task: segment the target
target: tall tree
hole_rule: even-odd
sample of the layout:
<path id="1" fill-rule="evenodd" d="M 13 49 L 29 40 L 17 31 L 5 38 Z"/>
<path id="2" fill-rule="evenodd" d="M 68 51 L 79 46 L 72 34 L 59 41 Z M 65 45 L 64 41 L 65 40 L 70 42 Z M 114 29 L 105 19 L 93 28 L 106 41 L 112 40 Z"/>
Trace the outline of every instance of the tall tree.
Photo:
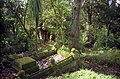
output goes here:
<path id="1" fill-rule="evenodd" d="M 36 51 L 38 51 L 37 38 L 38 31 L 39 21 L 39 13 L 40 15 L 42 10 L 41 9 L 41 0 L 29 0 L 30 10 L 32 12 L 34 20 L 35 20 L 36 26 Z"/>
<path id="2" fill-rule="evenodd" d="M 82 0 L 73 0 L 72 5 L 72 19 L 70 31 L 70 39 L 69 44 L 70 48 L 75 48 L 79 50 L 80 48 L 80 13 L 81 9 L 80 11 L 81 7 L 81 4 Z"/>

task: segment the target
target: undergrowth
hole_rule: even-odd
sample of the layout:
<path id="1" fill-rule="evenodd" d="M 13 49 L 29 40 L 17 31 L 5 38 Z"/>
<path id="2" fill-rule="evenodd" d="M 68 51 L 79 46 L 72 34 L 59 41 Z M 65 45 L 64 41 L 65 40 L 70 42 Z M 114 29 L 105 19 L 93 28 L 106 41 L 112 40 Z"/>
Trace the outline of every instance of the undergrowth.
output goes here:
<path id="1" fill-rule="evenodd" d="M 116 65 L 120 66 L 120 50 L 109 50 L 107 51 L 102 51 L 96 52 L 94 51 L 86 55 L 87 58 L 91 59 L 97 63 L 103 65 L 108 64 L 106 65 L 112 66 Z"/>
<path id="2" fill-rule="evenodd" d="M 71 73 L 67 73 L 62 76 L 56 77 L 49 77 L 46 79 L 119 79 L 119 78 L 113 75 L 108 75 L 95 73 L 95 72 L 90 70 L 84 69 L 86 70 L 80 69 L 82 70 Z"/>

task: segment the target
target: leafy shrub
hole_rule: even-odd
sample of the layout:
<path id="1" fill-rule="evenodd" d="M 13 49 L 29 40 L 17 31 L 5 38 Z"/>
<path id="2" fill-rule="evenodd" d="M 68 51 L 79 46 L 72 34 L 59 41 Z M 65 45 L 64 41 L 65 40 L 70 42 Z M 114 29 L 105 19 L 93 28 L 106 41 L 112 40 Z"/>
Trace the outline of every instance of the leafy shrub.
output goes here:
<path id="1" fill-rule="evenodd" d="M 96 35 L 97 35 L 97 38 L 95 43 L 94 44 L 93 49 L 98 50 L 102 49 L 103 47 L 104 49 L 104 45 L 102 44 L 105 44 L 106 39 L 105 41 L 107 29 L 106 28 L 102 28 L 100 29 L 99 29 Z"/>

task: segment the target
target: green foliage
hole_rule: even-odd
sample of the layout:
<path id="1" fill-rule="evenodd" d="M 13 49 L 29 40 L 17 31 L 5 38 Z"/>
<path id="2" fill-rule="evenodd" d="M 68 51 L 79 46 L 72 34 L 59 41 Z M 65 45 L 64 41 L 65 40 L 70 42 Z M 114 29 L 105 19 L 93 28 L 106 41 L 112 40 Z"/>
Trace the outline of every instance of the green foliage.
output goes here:
<path id="1" fill-rule="evenodd" d="M 56 46 L 56 44 L 54 44 L 51 46 L 51 50 L 57 51 L 56 50 L 58 49 L 54 46 Z"/>
<path id="2" fill-rule="evenodd" d="M 28 39 L 28 44 L 29 42 L 28 47 L 28 51 L 31 52 L 35 51 L 35 39 Z"/>
<path id="3" fill-rule="evenodd" d="M 116 45 L 116 41 L 114 41 L 118 39 L 115 39 L 114 35 L 110 32 L 108 37 L 107 35 L 107 31 L 109 31 L 105 28 L 102 28 L 98 30 L 97 34 L 97 38 L 95 43 L 93 47 L 93 49 L 97 50 L 101 50 L 114 47 L 115 45 L 116 47 L 115 43 Z"/>
<path id="4" fill-rule="evenodd" d="M 1 35 L 0 36 L 2 36 L 1 44 L 2 48 L 6 48 L 6 50 L 1 52 L 5 53 L 3 52 L 8 53 L 14 53 L 24 51 L 28 49 L 27 47 L 28 45 L 27 46 L 27 41 L 26 39 L 28 36 L 29 35 L 27 30 L 25 26 L 24 25 L 23 20 L 24 12 L 24 8 L 20 6 L 22 6 L 21 2 L 13 0 L 12 1 L 10 0 L 5 0 L 7 1 L 2 0 L 3 3 L 0 3 L 1 7 L 1 11 L 0 12 L 3 14 L 0 17 L 2 17 L 2 20 L 0 20 L 0 25 L 2 22 L 2 26 L 0 28 L 1 31 L 0 32 Z M 1 5 L 2 4 L 4 5 Z"/>
<path id="5" fill-rule="evenodd" d="M 51 33 L 56 34 L 56 39 L 57 45 L 66 44 L 68 43 L 68 33 L 67 35 L 68 31 L 68 27 L 70 26 L 68 26 L 70 22 L 71 18 L 70 17 L 71 11 L 70 11 L 71 9 L 69 5 L 69 2 L 64 0 L 57 1 L 53 0 L 46 0 L 48 1 L 43 1 L 43 8 L 44 10 L 42 16 L 43 14 L 43 20 L 45 20 L 43 27 L 48 29 Z"/>
<path id="6" fill-rule="evenodd" d="M 40 12 L 41 15 L 42 9 L 41 4 L 41 0 L 31 0 L 27 3 L 29 3 L 29 11 L 32 12 L 32 16 L 35 20 L 37 15 L 38 18 Z M 31 14 L 31 13 L 30 12 L 30 14 Z"/>
<path id="7" fill-rule="evenodd" d="M 111 66 L 114 65 L 112 66 L 116 65 L 120 66 L 120 50 L 111 50 L 107 51 L 103 53 L 95 54 L 91 56 L 89 55 L 88 57 L 92 59 L 93 59 L 93 61 L 97 62 L 99 64 L 105 65 L 106 64 L 110 66 L 111 64 Z"/>
<path id="8" fill-rule="evenodd" d="M 95 73 L 96 72 L 92 71 L 85 69 L 86 70 L 81 69 L 81 70 L 71 73 L 67 73 L 62 76 L 56 77 L 49 77 L 46 79 L 118 79 L 116 76 L 112 75 L 107 75 Z"/>
<path id="9" fill-rule="evenodd" d="M 89 65 L 87 64 L 82 60 L 79 60 L 78 64 L 79 68 L 82 68 L 83 69 L 87 67 Z"/>
<path id="10" fill-rule="evenodd" d="M 97 35 L 97 39 L 93 47 L 93 49 L 100 50 L 103 48 L 104 48 L 103 42 L 104 44 L 106 40 L 105 41 L 106 36 L 107 32 L 106 34 L 107 30 L 108 29 L 103 28 L 101 29 L 99 29 Z"/>
<path id="11" fill-rule="evenodd" d="M 83 48 L 86 41 L 83 39 L 85 39 L 84 32 L 83 33 L 81 29 L 80 34 L 80 48 L 82 49 Z"/>

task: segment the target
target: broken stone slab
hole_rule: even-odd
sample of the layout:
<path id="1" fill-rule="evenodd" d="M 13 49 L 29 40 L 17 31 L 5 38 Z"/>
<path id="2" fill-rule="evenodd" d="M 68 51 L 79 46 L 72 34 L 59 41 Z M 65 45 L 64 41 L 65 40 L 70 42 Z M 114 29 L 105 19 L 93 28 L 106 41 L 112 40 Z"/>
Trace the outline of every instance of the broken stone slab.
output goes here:
<path id="1" fill-rule="evenodd" d="M 69 66 L 70 63 L 75 62 L 74 58 L 72 57 L 74 56 L 70 56 L 65 59 L 57 63 L 55 64 L 57 65 L 51 65 L 46 68 L 42 70 L 40 70 L 30 75 L 31 76 L 26 76 L 27 79 L 39 79 L 47 76 L 51 74 L 56 71 L 56 68 L 67 71 L 69 69 L 65 68 L 67 69 L 63 68 L 67 65 Z M 75 66 L 76 66 L 76 64 L 74 65 L 69 67 L 69 68 L 73 67 L 72 68 Z"/>

